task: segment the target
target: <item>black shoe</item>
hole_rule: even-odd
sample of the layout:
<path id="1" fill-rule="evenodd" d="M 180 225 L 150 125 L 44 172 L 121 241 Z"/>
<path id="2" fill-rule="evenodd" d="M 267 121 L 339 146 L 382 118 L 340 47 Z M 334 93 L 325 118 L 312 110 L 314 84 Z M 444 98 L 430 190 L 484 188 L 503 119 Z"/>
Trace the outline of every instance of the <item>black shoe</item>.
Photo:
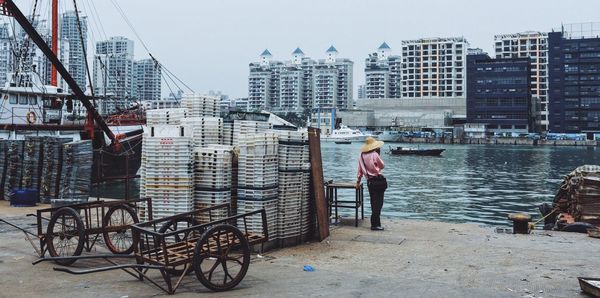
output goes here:
<path id="1" fill-rule="evenodd" d="M 379 226 L 374 226 L 376 227 L 371 227 L 371 230 L 378 231 L 383 231 L 384 229 L 383 227 Z"/>

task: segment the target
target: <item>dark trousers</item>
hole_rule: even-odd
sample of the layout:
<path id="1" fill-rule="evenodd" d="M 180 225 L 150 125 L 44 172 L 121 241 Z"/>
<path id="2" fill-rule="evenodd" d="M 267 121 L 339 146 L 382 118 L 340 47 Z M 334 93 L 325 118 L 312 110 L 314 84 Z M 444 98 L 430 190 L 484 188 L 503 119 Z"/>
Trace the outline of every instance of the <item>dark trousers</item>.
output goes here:
<path id="1" fill-rule="evenodd" d="M 380 227 L 381 225 L 380 216 L 383 204 L 384 196 L 385 189 L 374 189 L 370 186 L 368 186 L 369 193 L 370 197 L 371 210 L 372 212 L 370 220 L 371 220 L 371 227 Z"/>

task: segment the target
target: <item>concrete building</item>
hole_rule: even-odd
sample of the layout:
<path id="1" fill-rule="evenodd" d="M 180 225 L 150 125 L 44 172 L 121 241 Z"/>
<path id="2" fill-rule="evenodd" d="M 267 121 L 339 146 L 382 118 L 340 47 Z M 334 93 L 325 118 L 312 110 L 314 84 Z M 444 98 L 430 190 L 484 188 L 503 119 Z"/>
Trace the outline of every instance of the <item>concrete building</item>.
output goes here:
<path id="1" fill-rule="evenodd" d="M 539 32 L 529 31 L 520 33 L 495 35 L 495 52 L 496 58 L 530 58 L 531 62 L 531 92 L 537 106 L 536 125 L 535 130 L 540 131 L 548 131 L 548 70 L 548 33 L 544 32 Z"/>
<path id="2" fill-rule="evenodd" d="M 248 108 L 252 111 L 268 110 L 278 112 L 293 112 L 300 113 L 307 109 L 311 109 L 316 107 L 333 106 L 340 108 L 348 108 L 353 106 L 353 61 L 343 58 L 337 58 L 338 52 L 332 45 L 326 52 L 326 59 L 314 60 L 306 56 L 299 47 L 292 52 L 292 59 L 287 61 L 274 61 L 270 52 L 266 50 L 261 54 L 259 62 L 254 62 L 249 65 L 250 70 L 248 82 Z"/>
<path id="3" fill-rule="evenodd" d="M 365 61 L 365 98 L 370 99 L 393 98 L 401 98 L 401 57 L 391 55 L 391 49 L 387 43 L 383 42 L 377 50 L 369 55 L 369 56 Z"/>
<path id="4" fill-rule="evenodd" d="M 357 95 L 359 100 L 366 99 L 366 85 L 362 84 L 364 85 L 359 85 L 357 91 Z"/>
<path id="5" fill-rule="evenodd" d="M 96 42 L 96 52 L 94 62 L 94 69 L 93 73 L 95 94 L 99 96 L 107 96 L 101 102 L 100 109 L 101 113 L 105 115 L 113 113 L 120 107 L 127 107 L 134 98 L 135 91 L 134 86 L 134 42 L 124 37 L 112 37 L 108 40 Z"/>
<path id="6" fill-rule="evenodd" d="M 87 34 L 88 30 L 87 17 L 80 15 L 79 18 L 80 21 L 78 25 L 76 11 L 68 11 L 63 13 L 60 20 L 60 36 L 68 41 L 69 47 L 68 66 L 68 70 L 71 75 L 80 88 L 85 91 L 87 87 L 88 78 L 86 68 L 85 61 L 86 57 L 84 53 L 87 52 Z M 81 36 L 80 31 L 79 27 L 81 27 Z"/>
<path id="7" fill-rule="evenodd" d="M 548 34 L 548 51 L 549 89 L 549 131 L 553 133 L 588 133 L 588 139 L 595 139 L 600 132 L 600 37 L 600 31 L 593 28 L 600 28 L 600 24 L 596 23 L 585 24 L 565 25 L 560 32 L 552 32 Z"/>
<path id="8" fill-rule="evenodd" d="M 504 134 L 518 134 L 533 132 L 534 117 L 530 90 L 531 84 L 531 66 L 529 57 L 519 58 L 501 58 L 493 59 L 485 53 L 467 55 L 467 96 L 466 100 L 467 112 L 467 123 L 485 124 L 489 132 Z"/>
<path id="9" fill-rule="evenodd" d="M 466 74 L 465 63 L 467 51 L 469 44 L 467 40 L 463 37 L 456 37 L 452 38 L 430 38 L 402 41 L 402 98 L 465 98 L 466 94 Z"/>
<path id="10" fill-rule="evenodd" d="M 11 46 L 13 42 L 9 32 L 10 32 L 10 28 L 8 23 L 3 23 L 5 24 L 0 25 L 0 87 L 4 87 L 7 81 L 9 73 L 11 73 L 13 69 L 13 60 L 14 62 Z"/>
<path id="11" fill-rule="evenodd" d="M 141 101 L 159 100 L 161 97 L 161 91 L 162 73 L 160 65 L 156 63 L 153 59 L 144 59 L 142 60 L 134 61 L 134 96 L 136 100 Z"/>

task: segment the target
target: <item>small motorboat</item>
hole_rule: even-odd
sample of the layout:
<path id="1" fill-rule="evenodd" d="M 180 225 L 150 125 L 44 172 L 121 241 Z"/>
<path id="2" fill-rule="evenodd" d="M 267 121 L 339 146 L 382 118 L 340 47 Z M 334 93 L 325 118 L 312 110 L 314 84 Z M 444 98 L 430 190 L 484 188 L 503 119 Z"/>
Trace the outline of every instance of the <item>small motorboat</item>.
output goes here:
<path id="1" fill-rule="evenodd" d="M 337 144 L 350 144 L 352 143 L 351 140 L 347 139 L 340 139 L 342 140 L 338 140 L 334 141 L 336 145 Z"/>
<path id="2" fill-rule="evenodd" d="M 600 278 L 596 278 L 578 277 L 579 282 L 581 290 L 585 293 L 586 293 L 594 297 L 600 297 Z"/>
<path id="3" fill-rule="evenodd" d="M 430 156 L 440 156 L 443 151 L 445 151 L 445 149 L 423 149 L 419 148 L 401 147 L 397 147 L 396 149 L 390 148 L 390 154 L 395 155 L 409 155 Z"/>

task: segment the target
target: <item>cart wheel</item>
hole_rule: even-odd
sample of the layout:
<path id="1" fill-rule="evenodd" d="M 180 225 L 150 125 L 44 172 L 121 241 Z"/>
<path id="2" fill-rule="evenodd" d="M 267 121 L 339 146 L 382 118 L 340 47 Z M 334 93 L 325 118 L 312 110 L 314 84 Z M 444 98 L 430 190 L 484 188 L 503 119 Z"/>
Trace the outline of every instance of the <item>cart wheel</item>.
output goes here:
<path id="1" fill-rule="evenodd" d="M 194 226 L 201 224 L 197 220 L 192 217 L 182 217 L 180 218 L 176 218 L 172 220 L 167 222 L 159 229 L 159 233 L 168 233 L 188 228 Z M 193 237 L 196 231 L 185 231 L 165 238 L 164 240 L 167 245 L 181 242 L 186 241 L 191 237 Z M 181 276 L 185 270 L 185 266 L 175 266 L 166 270 L 172 275 Z M 188 274 L 194 271 L 192 267 L 188 272 Z"/>
<path id="2" fill-rule="evenodd" d="M 110 208 L 103 218 L 103 228 L 118 227 L 124 227 L 116 231 L 103 232 L 103 238 L 108 249 L 115 254 L 131 254 L 134 249 L 134 243 L 132 234 L 131 225 L 138 223 L 139 221 L 137 214 L 130 206 L 124 205 L 118 205 Z"/>
<path id="3" fill-rule="evenodd" d="M 206 287 L 214 291 L 224 291 L 232 289 L 240 283 L 246 275 L 250 262 L 250 248 L 247 239 L 238 228 L 230 225 L 222 224 L 213 227 L 206 231 L 196 244 L 193 262 L 193 266 L 198 280 Z"/>
<path id="4" fill-rule="evenodd" d="M 84 229 L 84 225 L 80 217 L 79 213 L 72 208 L 68 207 L 63 207 L 56 211 L 52 216 L 47 227 L 46 242 L 48 251 L 51 257 L 79 256 L 82 252 L 84 245 L 84 240 L 85 236 Z M 73 259 L 71 260 L 57 260 L 56 263 L 63 265 L 71 265 L 77 260 Z"/>

